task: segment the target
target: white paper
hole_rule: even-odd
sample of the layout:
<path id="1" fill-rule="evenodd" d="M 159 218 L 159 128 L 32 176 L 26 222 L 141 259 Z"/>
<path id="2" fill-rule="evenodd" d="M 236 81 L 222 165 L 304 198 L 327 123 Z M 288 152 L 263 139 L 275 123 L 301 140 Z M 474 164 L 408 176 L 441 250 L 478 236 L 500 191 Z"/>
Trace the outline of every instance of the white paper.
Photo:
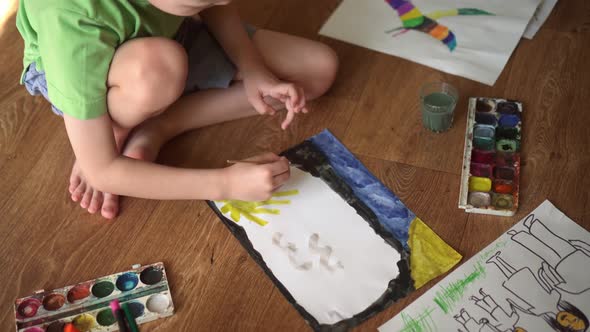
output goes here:
<path id="1" fill-rule="evenodd" d="M 580 324 L 583 320 L 570 314 L 573 310 L 567 308 L 566 302 L 583 313 L 587 319 L 590 315 L 590 233 L 578 225 L 552 205 L 549 201 L 545 201 L 541 206 L 503 235 L 440 282 L 379 329 L 383 332 L 402 331 L 462 331 L 466 332 L 481 331 L 555 331 L 547 322 L 558 318 L 568 324 Z M 482 232 L 487 225 L 482 224 Z"/>
<path id="2" fill-rule="evenodd" d="M 346 202 L 320 179 L 312 176 L 296 168 L 291 168 L 291 180 L 279 190 L 283 192 L 296 189 L 300 192 L 295 195 L 272 198 L 282 200 L 289 199 L 291 203 L 263 207 L 280 209 L 280 215 L 260 214 L 255 215 L 269 222 L 265 226 L 261 226 L 242 217 L 238 223 L 246 232 L 255 249 L 261 254 L 266 264 L 278 280 L 287 288 L 298 304 L 302 306 L 322 324 L 332 324 L 351 317 L 367 308 L 384 294 L 390 281 L 396 278 L 399 273 L 396 263 L 401 259 L 400 254 L 372 229 L 368 223 Z M 216 202 L 217 208 L 221 211 L 224 203 Z M 225 213 L 228 219 L 233 220 L 230 213 Z"/>
<path id="3" fill-rule="evenodd" d="M 523 36 L 528 39 L 532 39 L 544 23 L 551 13 L 553 9 L 557 2 L 557 0 L 542 0 L 527 27 Z"/>
<path id="4" fill-rule="evenodd" d="M 423 32 L 410 30 L 395 37 L 386 31 L 403 26 L 397 12 L 385 0 L 344 0 L 321 29 L 320 34 L 409 60 L 452 74 L 461 76 L 490 85 L 495 83 L 520 39 L 540 0 L 415 0 L 411 2 L 424 16 L 437 11 L 464 8 L 474 8 L 495 14 L 493 16 L 477 15 L 448 16 L 435 19 L 438 23 L 448 27 L 456 37 L 457 45 L 453 52 L 442 42 Z"/>

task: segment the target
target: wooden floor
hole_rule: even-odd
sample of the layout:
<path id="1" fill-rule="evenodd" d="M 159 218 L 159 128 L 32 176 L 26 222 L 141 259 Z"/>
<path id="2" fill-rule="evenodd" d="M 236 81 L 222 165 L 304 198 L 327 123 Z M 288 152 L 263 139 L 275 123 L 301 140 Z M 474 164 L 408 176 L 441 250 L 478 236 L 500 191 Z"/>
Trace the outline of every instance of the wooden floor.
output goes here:
<path id="1" fill-rule="evenodd" d="M 327 127 L 418 215 L 445 240 L 468 258 L 476 253 L 547 198 L 570 217 L 590 230 L 590 0 L 561 0 L 535 40 L 522 40 L 495 86 L 490 87 L 403 60 L 318 36 L 317 31 L 337 5 L 339 0 L 243 0 L 238 3 L 245 20 L 257 26 L 324 41 L 335 49 L 341 58 L 341 70 L 331 93 L 312 104 L 313 113 L 299 118 L 288 132 L 281 132 L 277 119 L 253 118 L 203 129 L 179 137 L 166 146 L 159 159 L 162 163 L 185 167 L 219 167 L 228 159 L 236 159 L 267 150 L 278 152 L 297 143 Z M 124 199 L 121 217 L 112 223 L 87 214 L 70 201 L 66 187 L 73 156 L 60 118 L 50 112 L 49 104 L 40 97 L 32 98 L 18 83 L 22 58 L 22 42 L 16 30 L 13 13 L 0 30 L 0 331 L 13 330 L 12 300 L 40 289 L 51 289 L 125 270 L 135 263 L 166 262 L 177 312 L 173 317 L 146 325 L 143 331 L 300 331 L 308 329 L 307 325 L 207 206 L 200 201 L 170 202 Z M 468 96 L 495 96 L 522 100 L 525 106 L 521 208 L 516 218 L 508 218 L 468 215 L 457 208 L 467 101 Z M 417 99 L 418 88 L 425 81 L 445 80 L 459 88 L 461 96 L 454 127 L 446 134 L 433 134 L 421 128 Z M 434 284 L 436 280 L 361 325 L 357 330 L 372 331 L 392 317 Z"/>

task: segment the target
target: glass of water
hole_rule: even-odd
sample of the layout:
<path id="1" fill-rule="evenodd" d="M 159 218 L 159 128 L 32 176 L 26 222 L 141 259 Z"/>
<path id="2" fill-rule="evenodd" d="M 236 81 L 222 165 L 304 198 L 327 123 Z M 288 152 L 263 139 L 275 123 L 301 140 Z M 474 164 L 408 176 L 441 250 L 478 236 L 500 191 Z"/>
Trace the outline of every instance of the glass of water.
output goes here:
<path id="1" fill-rule="evenodd" d="M 459 96 L 457 90 L 450 84 L 442 82 L 434 82 L 423 85 L 420 91 L 420 99 L 422 114 L 422 118 L 424 127 L 434 132 L 440 133 L 446 131 L 452 127 L 454 112 Z"/>

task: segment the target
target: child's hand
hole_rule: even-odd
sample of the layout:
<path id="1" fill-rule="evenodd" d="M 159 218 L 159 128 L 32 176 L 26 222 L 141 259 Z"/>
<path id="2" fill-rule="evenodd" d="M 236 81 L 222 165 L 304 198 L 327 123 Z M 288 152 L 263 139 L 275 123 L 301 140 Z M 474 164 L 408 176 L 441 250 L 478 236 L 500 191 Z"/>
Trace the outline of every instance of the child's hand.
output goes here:
<path id="1" fill-rule="evenodd" d="M 286 182 L 290 176 L 290 169 L 288 160 L 273 153 L 267 153 L 247 159 L 242 162 L 224 169 L 226 184 L 224 199 L 233 199 L 247 201 L 261 201 L 270 199 L 272 193 Z"/>
<path id="2" fill-rule="evenodd" d="M 243 80 L 249 102 L 260 114 L 265 114 L 274 115 L 277 111 L 263 99 L 266 97 L 271 97 L 278 100 L 284 104 L 288 112 L 286 117 L 280 126 L 283 130 L 287 128 L 292 121 L 296 113 L 307 113 L 308 111 L 305 106 L 306 102 L 303 89 L 294 84 L 280 81 L 271 73 L 267 70 L 257 70 L 244 75 Z"/>

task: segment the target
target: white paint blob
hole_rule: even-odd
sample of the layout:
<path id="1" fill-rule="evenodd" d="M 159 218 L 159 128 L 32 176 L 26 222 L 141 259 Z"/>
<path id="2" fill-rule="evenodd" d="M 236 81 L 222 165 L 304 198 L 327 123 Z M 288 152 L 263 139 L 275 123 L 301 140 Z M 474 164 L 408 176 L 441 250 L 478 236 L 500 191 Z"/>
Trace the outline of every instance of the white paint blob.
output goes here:
<path id="1" fill-rule="evenodd" d="M 168 297 L 162 294 L 153 294 L 147 301 L 146 305 L 147 309 L 151 312 L 160 313 L 162 313 L 166 311 L 170 305 L 170 302 Z"/>

